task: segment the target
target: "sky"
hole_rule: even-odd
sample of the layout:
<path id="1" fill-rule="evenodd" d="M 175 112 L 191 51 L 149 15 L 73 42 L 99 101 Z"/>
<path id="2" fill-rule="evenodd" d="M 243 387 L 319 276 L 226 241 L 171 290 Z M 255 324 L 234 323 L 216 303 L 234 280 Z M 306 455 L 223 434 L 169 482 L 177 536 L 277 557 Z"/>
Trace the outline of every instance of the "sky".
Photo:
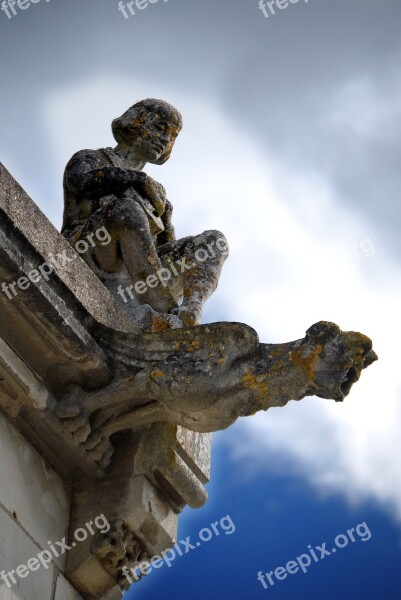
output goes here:
<path id="1" fill-rule="evenodd" d="M 232 248 L 218 288 L 205 309 L 204 322 L 239 321 L 254 326 L 263 342 L 281 342 L 301 338 L 308 327 L 321 319 L 338 323 L 343 330 L 358 330 L 371 337 L 380 360 L 367 370 L 343 404 L 311 398 L 241 420 L 230 429 L 214 435 L 213 465 L 208 504 L 197 512 L 186 508 L 180 520 L 179 540 L 193 535 L 228 514 L 237 527 L 232 534 L 221 534 L 135 585 L 127 598 L 153 598 L 160 590 L 211 598 L 319 598 L 344 597 L 393 600 L 400 597 L 401 511 L 401 374 L 399 356 L 401 280 L 400 193 L 401 36 L 399 0 L 302 0 L 265 17 L 256 0 L 159 0 L 126 19 L 115 0 L 41 0 L 10 19 L 0 12 L 1 82 L 0 159 L 58 229 L 61 225 L 63 203 L 61 182 L 64 166 L 75 150 L 113 145 L 110 121 L 144 97 L 163 98 L 179 108 L 185 123 L 170 161 L 162 167 L 148 166 L 144 170 L 166 186 L 179 236 L 193 235 L 209 228 L 224 231 Z M 256 578 L 259 571 L 266 573 L 302 554 L 306 548 L 326 542 L 364 522 L 371 531 L 371 539 L 354 543 L 266 589 Z"/>

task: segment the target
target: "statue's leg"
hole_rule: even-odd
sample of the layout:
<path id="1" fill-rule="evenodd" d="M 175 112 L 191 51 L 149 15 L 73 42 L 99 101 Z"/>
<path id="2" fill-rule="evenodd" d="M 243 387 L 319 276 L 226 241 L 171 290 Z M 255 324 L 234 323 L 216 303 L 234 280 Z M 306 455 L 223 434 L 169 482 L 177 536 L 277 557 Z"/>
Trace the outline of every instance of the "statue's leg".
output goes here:
<path id="1" fill-rule="evenodd" d="M 192 237 L 187 237 L 164 245 L 157 248 L 158 253 L 164 268 L 168 270 L 173 278 L 179 278 L 182 291 L 182 304 L 172 312 L 178 315 L 187 326 L 199 324 L 204 304 L 217 287 L 223 265 L 228 255 L 229 250 L 227 241 L 224 235 L 218 231 L 206 231 L 202 234 Z"/>
<path id="2" fill-rule="evenodd" d="M 139 304 L 149 304 L 156 312 L 165 313 L 178 305 L 171 293 L 170 288 L 161 286 L 153 287 L 146 285 L 146 279 L 163 268 L 162 263 L 157 253 L 153 238 L 150 231 L 148 219 L 139 203 L 130 198 L 124 197 L 108 201 L 91 215 L 86 226 L 81 235 L 82 240 L 93 234 L 104 226 L 112 239 L 108 245 L 97 244 L 86 253 L 83 257 L 92 269 L 106 285 L 110 275 L 117 277 L 122 273 L 122 283 L 126 293 L 136 297 Z M 135 288 L 137 284 L 142 286 L 141 292 L 136 292 Z M 128 291 L 127 282 L 127 275 L 131 284 Z"/>

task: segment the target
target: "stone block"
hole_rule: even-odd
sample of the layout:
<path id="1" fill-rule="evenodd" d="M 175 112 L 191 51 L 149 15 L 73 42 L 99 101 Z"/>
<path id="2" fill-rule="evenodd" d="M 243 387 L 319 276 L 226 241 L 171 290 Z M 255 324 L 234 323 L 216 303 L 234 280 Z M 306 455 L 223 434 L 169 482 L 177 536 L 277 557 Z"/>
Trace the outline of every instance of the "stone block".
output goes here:
<path id="1" fill-rule="evenodd" d="M 67 535 L 69 519 L 69 493 L 65 485 L 54 471 L 46 467 L 42 458 L 2 415 L 0 415 L 0 479 L 3 483 L 0 487 L 0 502 L 16 519 L 42 549 L 48 548 L 48 541 L 54 542 L 61 541 L 63 537 Z M 60 568 L 64 567 L 66 556 L 62 556 L 54 559 Z"/>
<path id="2" fill-rule="evenodd" d="M 82 596 L 77 592 L 65 578 L 64 576 L 60 574 L 57 579 L 56 586 L 56 590 L 54 600 L 83 600 Z"/>
<path id="3" fill-rule="evenodd" d="M 122 573 L 123 567 L 130 568 L 152 556 L 174 545 L 177 532 L 178 515 L 174 512 L 165 498 L 144 476 L 137 476 L 132 478 L 98 482 L 93 489 L 87 488 L 75 494 L 72 502 L 71 530 L 80 523 L 95 519 L 94 506 L 99 515 L 104 514 L 110 525 L 110 530 L 104 534 L 99 534 L 76 546 L 68 554 L 66 574 L 69 580 L 83 595 L 98 598 L 112 589 L 117 581 L 122 584 L 127 583 Z"/>
<path id="4" fill-rule="evenodd" d="M 23 531 L 13 519 L 2 509 L 0 509 L 0 529 L 1 533 L 0 556 L 0 560 L 1 570 L 7 573 L 17 569 L 21 565 L 26 565 L 29 560 L 36 557 L 41 550 Z M 33 572 L 29 570 L 26 577 L 21 578 L 14 574 L 15 584 L 9 579 L 10 588 L 5 581 L 0 580 L 0 600 L 52 600 L 52 594 L 54 566 L 51 563 L 47 570 L 43 567 Z"/>

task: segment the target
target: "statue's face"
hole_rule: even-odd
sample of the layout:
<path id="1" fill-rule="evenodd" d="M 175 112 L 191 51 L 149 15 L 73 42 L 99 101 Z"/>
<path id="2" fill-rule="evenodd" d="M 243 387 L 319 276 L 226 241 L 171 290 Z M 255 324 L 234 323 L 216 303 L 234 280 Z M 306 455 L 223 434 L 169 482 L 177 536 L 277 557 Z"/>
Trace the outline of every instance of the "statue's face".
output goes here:
<path id="1" fill-rule="evenodd" d="M 139 127 L 138 134 L 132 142 L 132 147 L 137 158 L 144 162 L 156 164 L 160 165 L 165 163 L 170 157 L 176 139 L 180 131 L 180 127 L 172 121 L 167 121 L 157 114 L 149 116 Z"/>

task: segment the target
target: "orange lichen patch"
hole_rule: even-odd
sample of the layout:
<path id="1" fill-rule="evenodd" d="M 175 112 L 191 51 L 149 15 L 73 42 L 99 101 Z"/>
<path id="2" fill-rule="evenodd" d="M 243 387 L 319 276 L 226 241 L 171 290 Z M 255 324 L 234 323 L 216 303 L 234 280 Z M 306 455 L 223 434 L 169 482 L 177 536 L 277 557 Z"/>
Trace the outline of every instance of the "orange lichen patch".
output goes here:
<path id="1" fill-rule="evenodd" d="M 323 345 L 317 345 L 315 352 L 305 357 L 298 351 L 294 351 L 289 354 L 293 363 L 300 366 L 304 369 L 305 373 L 309 379 L 313 381 L 315 377 L 315 372 L 316 364 L 323 349 Z"/>
<path id="2" fill-rule="evenodd" d="M 154 333 L 167 330 L 169 329 L 169 324 L 166 319 L 161 318 L 156 315 L 155 314 L 152 318 L 152 322 L 151 331 Z"/>
<path id="3" fill-rule="evenodd" d="M 166 375 L 163 371 L 159 370 L 155 370 L 151 372 L 150 375 L 153 378 L 161 378 L 165 376 Z"/>
<path id="4" fill-rule="evenodd" d="M 138 117 L 133 121 L 135 127 L 138 128 L 140 128 L 143 124 L 145 121 L 145 115 L 142 115 Z"/>
<path id="5" fill-rule="evenodd" d="M 267 396 L 268 388 L 268 384 L 265 379 L 260 376 L 255 376 L 251 368 L 246 373 L 246 374 L 242 376 L 241 381 L 246 387 L 250 389 L 259 393 L 262 398 L 264 398 Z"/>
<path id="6" fill-rule="evenodd" d="M 158 266 L 158 257 L 152 255 L 148 255 L 147 258 L 148 262 L 153 266 Z"/>
<path id="7" fill-rule="evenodd" d="M 192 352 L 200 349 L 201 345 L 200 341 L 199 340 L 195 340 L 189 345 L 187 350 L 190 352 Z"/>
<path id="8" fill-rule="evenodd" d="M 175 347 L 176 350 L 184 350 L 188 352 L 193 352 L 199 350 L 201 347 L 201 343 L 199 339 L 196 339 L 191 342 L 191 344 L 187 345 L 189 343 L 186 341 L 182 341 L 176 342 Z"/>
<path id="9" fill-rule="evenodd" d="M 226 363 L 226 359 L 225 357 L 221 357 L 218 361 L 218 363 L 222 365 Z"/>

